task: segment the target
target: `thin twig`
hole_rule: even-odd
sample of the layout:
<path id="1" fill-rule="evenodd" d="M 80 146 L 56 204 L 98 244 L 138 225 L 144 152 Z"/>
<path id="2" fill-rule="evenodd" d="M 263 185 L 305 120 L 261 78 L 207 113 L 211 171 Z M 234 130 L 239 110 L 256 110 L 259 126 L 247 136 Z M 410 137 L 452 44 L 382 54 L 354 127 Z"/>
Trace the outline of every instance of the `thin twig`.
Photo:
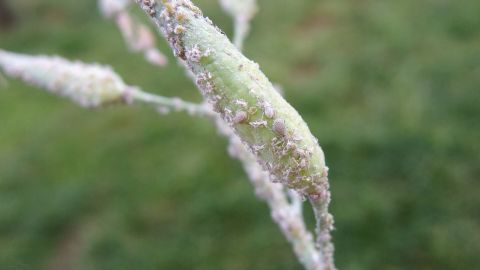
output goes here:
<path id="1" fill-rule="evenodd" d="M 133 101 L 144 103 L 156 106 L 161 112 L 168 112 L 169 110 L 180 111 L 184 111 L 193 116 L 206 116 L 210 117 L 213 113 L 207 106 L 203 104 L 199 104 L 185 101 L 177 97 L 170 98 L 152 94 L 142 91 L 135 87 L 131 87 L 128 93 Z"/>
<path id="2" fill-rule="evenodd" d="M 108 19 L 115 21 L 126 43 L 131 51 L 143 53 L 145 59 L 153 65 L 162 66 L 167 65 L 168 61 L 167 57 L 156 48 L 155 37 L 148 27 L 137 20 L 129 13 L 128 7 L 132 1 L 128 0 L 99 0 L 99 6 L 102 13 Z"/>

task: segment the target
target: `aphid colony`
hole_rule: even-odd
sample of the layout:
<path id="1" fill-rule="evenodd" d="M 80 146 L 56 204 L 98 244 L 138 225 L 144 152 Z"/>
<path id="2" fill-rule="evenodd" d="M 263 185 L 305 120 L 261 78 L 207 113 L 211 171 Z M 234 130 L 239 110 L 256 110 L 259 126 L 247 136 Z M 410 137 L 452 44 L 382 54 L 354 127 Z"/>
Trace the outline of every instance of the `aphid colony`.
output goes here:
<path id="1" fill-rule="evenodd" d="M 142 3 L 142 8 L 153 17 L 156 23 L 162 30 L 174 52 L 188 68 L 201 92 L 212 106 L 233 129 L 246 146 L 255 154 L 263 168 L 271 174 L 273 180 L 280 182 L 302 193 L 323 198 L 324 190 L 328 189 L 323 154 L 319 148 L 315 146 L 315 142 L 305 125 L 297 126 L 291 120 L 287 123 L 287 116 L 294 117 L 296 112 L 281 98 L 276 97 L 277 93 L 260 70 L 258 64 L 243 57 L 231 44 L 226 36 L 207 18 L 201 17 L 201 11 L 190 2 L 185 0 L 165 1 L 161 4 L 162 10 L 155 8 L 155 1 L 147 0 L 137 0 Z M 200 27 L 201 31 L 209 31 L 210 41 L 198 39 L 194 27 Z M 236 70 L 238 73 L 231 77 L 225 70 Z M 282 108 L 282 113 L 276 110 L 272 103 Z M 151 9 L 159 11 L 152 15 Z"/>
<path id="2" fill-rule="evenodd" d="M 136 2 L 141 4 L 142 5 L 142 9 L 148 14 L 152 17 L 156 15 L 156 4 L 155 0 L 136 0 Z"/>
<path id="3" fill-rule="evenodd" d="M 294 188 L 303 181 L 315 181 L 320 179 L 323 175 L 311 176 L 307 176 L 313 149 L 301 148 L 298 143 L 303 140 L 293 131 L 288 130 L 284 120 L 280 118 L 275 118 L 276 114 L 272 106 L 267 101 L 261 101 L 257 102 L 259 108 L 253 105 L 251 107 L 245 100 L 237 99 L 232 102 L 237 109 L 234 111 L 225 107 L 222 112 L 224 118 L 231 124 L 234 129 L 250 127 L 254 129 L 262 129 L 273 134 L 265 138 L 272 137 L 267 141 L 250 144 L 249 147 L 254 154 L 258 156 L 265 155 L 273 156 L 283 161 L 281 162 L 270 161 L 266 162 L 259 158 L 259 161 L 265 169 L 271 173 L 273 180 L 284 183 Z M 325 193 L 324 188 L 320 188 L 318 193 L 319 199 Z M 285 182 L 285 179 L 294 179 L 293 181 Z"/>

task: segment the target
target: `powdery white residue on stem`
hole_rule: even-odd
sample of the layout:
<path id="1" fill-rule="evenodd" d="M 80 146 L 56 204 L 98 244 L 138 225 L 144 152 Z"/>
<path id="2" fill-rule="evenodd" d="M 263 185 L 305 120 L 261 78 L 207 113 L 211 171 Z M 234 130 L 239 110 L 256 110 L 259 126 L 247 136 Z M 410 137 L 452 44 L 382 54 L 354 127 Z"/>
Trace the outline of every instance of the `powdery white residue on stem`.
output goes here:
<path id="1" fill-rule="evenodd" d="M 125 102 L 129 102 L 128 95 L 127 96 L 128 88 L 119 76 L 112 71 L 109 67 L 92 64 L 88 65 L 78 61 L 72 62 L 66 60 L 59 57 L 37 56 L 31 56 L 12 53 L 0 50 L 0 67 L 4 70 L 7 75 L 20 79 L 30 84 L 47 90 L 51 92 L 68 98 L 80 105 L 86 107 L 95 107 L 111 103 Z"/>
<path id="2" fill-rule="evenodd" d="M 0 67 L 7 75 L 24 81 L 29 84 L 40 88 L 45 89 L 54 94 L 66 97 L 78 104 L 84 107 L 96 107 L 113 104 L 124 103 L 128 104 L 134 102 L 148 104 L 160 108 L 176 111 L 184 111 L 192 115 L 207 116 L 212 114 L 211 110 L 202 104 L 197 104 L 185 101 L 177 97 L 164 97 L 150 94 L 141 90 L 138 87 L 126 85 L 121 78 L 109 67 L 96 64 L 88 64 L 77 61 L 73 62 L 56 56 L 52 57 L 46 56 L 33 56 L 18 54 L 0 50 Z"/>

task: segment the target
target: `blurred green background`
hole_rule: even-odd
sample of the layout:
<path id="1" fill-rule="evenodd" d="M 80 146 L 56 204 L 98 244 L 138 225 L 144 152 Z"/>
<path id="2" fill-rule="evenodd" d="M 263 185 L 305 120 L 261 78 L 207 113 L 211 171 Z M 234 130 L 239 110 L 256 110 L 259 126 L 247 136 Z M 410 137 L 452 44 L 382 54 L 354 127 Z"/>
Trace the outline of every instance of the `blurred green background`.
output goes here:
<path id="1" fill-rule="evenodd" d="M 333 199 L 331 208 L 336 220 L 335 240 L 338 269 L 476 269 L 480 261 L 480 0 L 405 0 L 401 1 L 345 0 L 260 0 L 261 10 L 253 23 L 253 30 L 246 43 L 245 54 L 258 62 L 272 81 L 283 85 L 287 99 L 298 109 L 325 150 L 330 168 Z M 270 218 L 266 205 L 256 199 L 240 165 L 228 157 L 225 143 L 208 121 L 175 114 L 160 117 L 148 107 L 111 108 L 89 111 L 13 80 L 0 88 L 0 269 L 12 270 L 35 269 L 57 270 L 64 269 L 140 269 L 301 269 L 288 244 Z M 0 47 L 12 51 L 35 54 L 58 54 L 67 58 L 112 65 L 128 82 L 163 95 L 201 101 L 200 96 L 173 59 L 167 68 L 157 69 L 145 63 L 139 55 L 128 53 L 114 24 L 101 18 L 94 0 L 7 0 L 17 19 L 11 27 L 0 30 Z M 214 22 L 231 35 L 232 23 L 214 0 L 195 1 Z M 160 47 L 171 56 L 164 41 L 159 38 Z M 310 211 L 306 206 L 305 213 L 312 223 Z"/>

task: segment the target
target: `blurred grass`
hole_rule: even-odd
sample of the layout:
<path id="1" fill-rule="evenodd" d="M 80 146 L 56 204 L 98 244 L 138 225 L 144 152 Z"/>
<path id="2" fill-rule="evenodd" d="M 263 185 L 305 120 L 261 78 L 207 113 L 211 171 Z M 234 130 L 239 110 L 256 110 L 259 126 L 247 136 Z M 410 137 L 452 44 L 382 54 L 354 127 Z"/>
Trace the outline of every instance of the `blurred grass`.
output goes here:
<path id="1" fill-rule="evenodd" d="M 441 1 L 413 1 L 260 0 L 261 10 L 253 25 L 253 31 L 246 44 L 246 54 L 259 63 L 271 80 L 284 86 L 287 98 L 302 114 L 325 150 L 331 171 L 333 197 L 332 210 L 336 218 L 336 259 L 339 269 L 474 269 L 480 265 L 480 182 L 480 16 L 480 2 L 475 0 Z M 219 139 L 210 123 L 182 115 L 159 116 L 147 108 L 112 108 L 89 111 L 10 79 L 7 87 L 0 90 L 0 269 L 140 269 L 301 269 L 286 242 L 269 217 L 267 207 L 256 199 L 239 164 L 227 157 L 224 140 Z M 59 54 L 69 58 L 112 65 L 128 82 L 167 96 L 177 95 L 190 100 L 200 100 L 199 95 L 175 64 L 160 70 L 150 67 L 137 55 L 127 53 L 120 36 L 112 24 L 99 17 L 95 1 L 18 0 L 10 2 L 19 20 L 14 28 L 0 33 L 0 47 L 17 52 Z M 205 13 L 230 35 L 232 24 L 213 0 L 197 0 Z M 162 48 L 167 51 L 165 42 L 159 40 Z"/>

